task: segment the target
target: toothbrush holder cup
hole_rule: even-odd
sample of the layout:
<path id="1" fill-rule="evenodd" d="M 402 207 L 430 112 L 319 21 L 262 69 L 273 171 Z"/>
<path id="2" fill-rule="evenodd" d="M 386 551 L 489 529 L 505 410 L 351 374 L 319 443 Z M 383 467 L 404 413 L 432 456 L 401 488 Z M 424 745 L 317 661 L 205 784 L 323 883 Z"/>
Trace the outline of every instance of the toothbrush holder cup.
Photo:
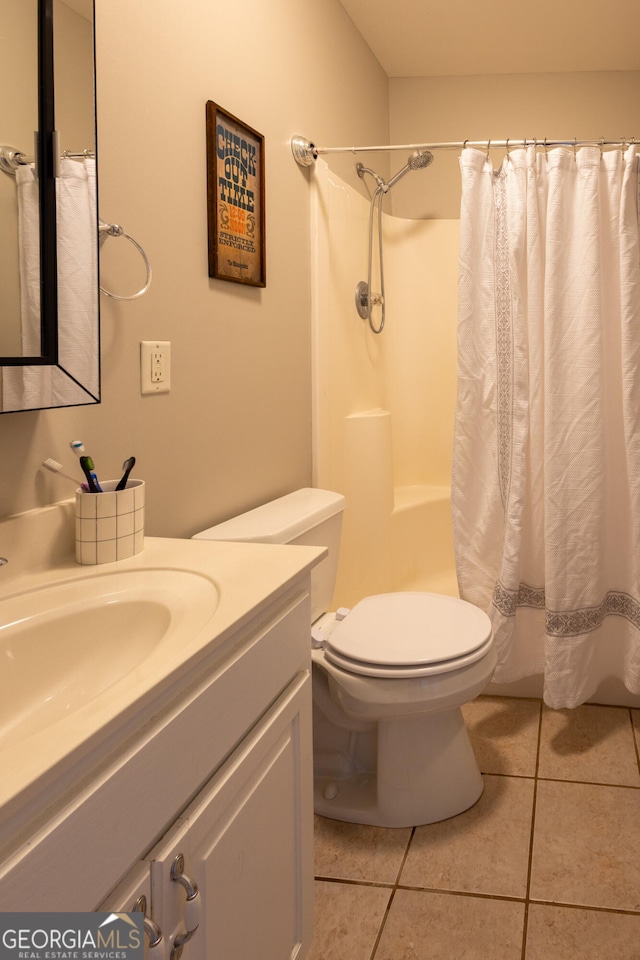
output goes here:
<path id="1" fill-rule="evenodd" d="M 87 493 L 80 488 L 76 489 L 75 526 L 76 561 L 81 564 L 101 564 L 129 558 L 142 551 L 144 539 L 145 485 L 143 480 L 129 479 L 124 490 L 115 491 L 119 480 L 101 481 L 102 493 Z"/>

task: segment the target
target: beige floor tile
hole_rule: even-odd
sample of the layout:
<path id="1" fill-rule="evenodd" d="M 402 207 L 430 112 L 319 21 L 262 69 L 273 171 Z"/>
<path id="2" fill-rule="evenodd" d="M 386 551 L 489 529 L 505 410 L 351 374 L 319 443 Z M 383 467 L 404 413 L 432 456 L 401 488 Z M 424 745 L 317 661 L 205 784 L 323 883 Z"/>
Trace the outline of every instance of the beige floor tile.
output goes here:
<path id="1" fill-rule="evenodd" d="M 526 960 L 614 960 L 637 960 L 640 955 L 640 916 L 544 905 L 532 904 L 529 909 L 527 936 Z"/>
<path id="2" fill-rule="evenodd" d="M 520 960 L 521 955 L 524 918 L 524 904 L 513 901 L 402 890 L 397 890 L 376 953 L 376 960 Z"/>
<path id="3" fill-rule="evenodd" d="M 640 786 L 640 777 L 632 726 L 627 708 L 584 704 L 572 710 L 554 710 L 544 707 L 542 717 L 542 727 L 538 775 L 543 777 L 635 786 Z"/>
<path id="4" fill-rule="evenodd" d="M 492 774 L 509 774 L 517 776 L 535 776 L 541 703 L 522 699 L 491 697 L 480 697 L 462 707 L 466 724 L 481 772 Z"/>
<path id="5" fill-rule="evenodd" d="M 315 875 L 319 877 L 366 881 L 392 884 L 396 882 L 411 834 L 411 828 L 394 829 L 347 823 L 315 816 Z"/>
<path id="6" fill-rule="evenodd" d="M 325 881 L 315 881 L 314 939 L 306 960 L 369 960 L 391 895 L 391 889 Z"/>
<path id="7" fill-rule="evenodd" d="M 640 790 L 626 787 L 550 781 L 540 781 L 537 791 L 530 895 L 533 899 L 617 909 L 640 910 Z"/>
<path id="8" fill-rule="evenodd" d="M 478 802 L 469 810 L 446 821 L 417 828 L 400 878 L 401 885 L 517 897 L 524 897 L 526 893 L 534 786 L 534 781 L 522 778 L 484 776 L 485 790 Z"/>

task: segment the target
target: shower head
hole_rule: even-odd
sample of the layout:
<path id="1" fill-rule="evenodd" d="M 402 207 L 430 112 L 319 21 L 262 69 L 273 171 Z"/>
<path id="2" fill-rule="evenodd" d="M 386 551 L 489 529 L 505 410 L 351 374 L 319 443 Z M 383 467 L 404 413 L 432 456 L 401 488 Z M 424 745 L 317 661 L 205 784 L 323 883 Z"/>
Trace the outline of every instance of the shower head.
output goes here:
<path id="1" fill-rule="evenodd" d="M 386 194 L 392 186 L 408 172 L 412 170 L 422 169 L 430 165 L 433 160 L 433 154 L 429 151 L 416 149 L 410 156 L 404 167 L 387 182 L 382 179 L 375 171 L 361 163 L 356 164 L 356 171 L 359 177 L 363 178 L 365 174 L 371 175 L 375 179 L 377 186 L 376 194 L 379 192 Z"/>
<path id="2" fill-rule="evenodd" d="M 409 171 L 425 168 L 430 165 L 433 160 L 433 154 L 429 151 L 415 150 L 410 156 L 405 166 L 388 181 L 386 185 L 386 193 L 400 179 Z"/>
<path id="3" fill-rule="evenodd" d="M 433 160 L 433 154 L 429 151 L 416 150 L 409 156 L 408 164 L 411 170 L 421 169 L 430 165 Z"/>

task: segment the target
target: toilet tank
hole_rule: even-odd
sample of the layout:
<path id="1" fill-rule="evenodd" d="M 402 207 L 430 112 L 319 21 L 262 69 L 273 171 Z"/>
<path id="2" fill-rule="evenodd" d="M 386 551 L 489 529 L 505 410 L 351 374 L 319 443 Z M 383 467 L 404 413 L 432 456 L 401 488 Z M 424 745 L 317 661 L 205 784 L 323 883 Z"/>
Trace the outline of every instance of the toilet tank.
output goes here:
<path id="1" fill-rule="evenodd" d="M 312 622 L 329 609 L 335 587 L 340 541 L 342 514 L 346 504 L 345 498 L 340 494 L 316 488 L 303 488 L 216 525 L 194 535 L 193 539 L 202 539 L 323 546 L 328 548 L 328 556 L 311 571 L 311 590 Z"/>

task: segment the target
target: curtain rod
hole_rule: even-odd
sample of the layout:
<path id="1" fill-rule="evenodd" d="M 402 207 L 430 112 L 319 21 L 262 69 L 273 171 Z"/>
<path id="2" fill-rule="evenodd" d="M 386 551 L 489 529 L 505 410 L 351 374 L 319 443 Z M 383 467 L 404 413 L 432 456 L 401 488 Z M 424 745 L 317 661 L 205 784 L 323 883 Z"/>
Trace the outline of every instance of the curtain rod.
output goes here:
<path id="1" fill-rule="evenodd" d="M 517 139 L 474 141 L 469 140 L 453 142 L 368 146 L 336 147 L 320 147 L 300 136 L 294 136 L 291 140 L 291 147 L 295 160 L 302 166 L 310 166 L 319 155 L 333 153 L 354 153 L 369 152 L 429 150 L 461 150 L 468 147 L 489 150 L 494 148 L 508 150 L 512 147 L 525 147 L 532 146 L 548 148 L 561 146 L 576 148 L 580 146 L 613 147 L 623 148 L 636 142 L 636 138 L 612 140 L 581 140 Z"/>
<path id="2" fill-rule="evenodd" d="M 29 156 L 13 147 L 5 145 L 0 145 L 0 169 L 6 173 L 14 175 L 19 167 L 28 165 L 35 162 L 35 157 Z M 95 152 L 91 149 L 86 149 L 80 153 L 76 153 L 64 150 L 60 155 L 60 159 L 65 159 L 80 160 L 88 158 L 95 158 Z"/>

